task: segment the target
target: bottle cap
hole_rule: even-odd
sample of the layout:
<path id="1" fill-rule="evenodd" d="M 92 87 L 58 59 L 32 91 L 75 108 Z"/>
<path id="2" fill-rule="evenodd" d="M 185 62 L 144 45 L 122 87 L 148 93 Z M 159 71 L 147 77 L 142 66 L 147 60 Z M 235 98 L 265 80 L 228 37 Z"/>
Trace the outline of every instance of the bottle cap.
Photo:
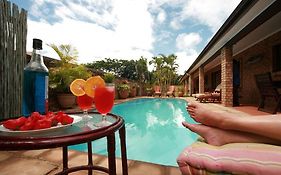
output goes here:
<path id="1" fill-rule="evenodd" d="M 42 40 L 34 38 L 33 41 L 33 49 L 37 49 L 40 50 L 42 49 Z"/>

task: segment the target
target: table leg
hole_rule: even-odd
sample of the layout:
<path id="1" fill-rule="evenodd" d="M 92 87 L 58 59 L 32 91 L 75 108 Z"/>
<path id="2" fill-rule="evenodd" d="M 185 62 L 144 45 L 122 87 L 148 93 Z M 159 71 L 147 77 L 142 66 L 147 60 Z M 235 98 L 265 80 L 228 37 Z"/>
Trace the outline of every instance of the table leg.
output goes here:
<path id="1" fill-rule="evenodd" d="M 109 171 L 109 175 L 116 175 L 116 167 L 115 152 L 115 135 L 114 133 L 107 136 L 107 141 L 108 157 L 108 161 Z"/>
<path id="2" fill-rule="evenodd" d="M 128 175 L 128 168 L 127 161 L 126 146 L 126 134 L 125 125 L 124 125 L 120 128 L 119 133 L 120 140 L 121 146 L 121 151 L 122 165 L 122 169 L 123 175 Z"/>
<path id="3" fill-rule="evenodd" d="M 68 148 L 69 147 L 65 146 L 63 148 L 63 171 L 67 170 L 68 168 Z"/>
<path id="4" fill-rule="evenodd" d="M 89 166 L 93 167 L 92 152 L 92 142 L 87 142 L 88 150 L 88 166 Z M 88 175 L 92 175 L 92 171 L 90 168 L 88 171 Z"/>

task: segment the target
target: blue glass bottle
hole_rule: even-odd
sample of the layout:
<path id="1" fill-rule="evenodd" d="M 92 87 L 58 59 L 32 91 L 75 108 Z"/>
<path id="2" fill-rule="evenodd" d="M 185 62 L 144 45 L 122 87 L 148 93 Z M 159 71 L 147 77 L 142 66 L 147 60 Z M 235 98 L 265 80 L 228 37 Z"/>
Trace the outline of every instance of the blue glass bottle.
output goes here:
<path id="1" fill-rule="evenodd" d="M 38 39 L 33 39 L 33 50 L 30 62 L 25 66 L 24 70 L 23 103 L 23 115 L 28 117 L 31 113 L 36 111 L 42 114 L 43 114 L 47 113 L 48 109 L 48 74 L 49 76 L 48 70 L 43 61 L 42 54 L 41 56 L 42 44 L 42 40 Z"/>

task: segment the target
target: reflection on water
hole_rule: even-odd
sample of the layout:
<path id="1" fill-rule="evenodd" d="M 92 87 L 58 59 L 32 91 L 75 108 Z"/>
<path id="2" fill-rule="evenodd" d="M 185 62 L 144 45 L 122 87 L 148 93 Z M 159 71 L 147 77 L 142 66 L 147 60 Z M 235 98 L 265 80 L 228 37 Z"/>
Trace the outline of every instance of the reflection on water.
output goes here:
<path id="1" fill-rule="evenodd" d="M 193 143 L 197 139 L 197 135 L 184 128 L 181 123 L 185 120 L 192 123 L 195 123 L 189 116 L 186 110 L 186 101 L 172 98 L 162 99 L 157 98 L 153 99 L 139 99 L 127 102 L 114 106 L 112 113 L 122 116 L 124 118 L 126 125 L 126 138 L 128 159 L 132 159 L 161 164 L 176 166 L 176 159 L 178 155 L 183 149 L 185 147 Z M 106 149 L 106 144 L 104 138 L 101 141 L 93 142 L 94 153 L 107 154 Z M 82 150 L 87 150 L 80 145 L 75 147 L 75 149 Z M 116 152 L 120 157 L 120 149 L 118 144 Z M 116 134 L 117 143 L 119 144 L 118 136 Z"/>

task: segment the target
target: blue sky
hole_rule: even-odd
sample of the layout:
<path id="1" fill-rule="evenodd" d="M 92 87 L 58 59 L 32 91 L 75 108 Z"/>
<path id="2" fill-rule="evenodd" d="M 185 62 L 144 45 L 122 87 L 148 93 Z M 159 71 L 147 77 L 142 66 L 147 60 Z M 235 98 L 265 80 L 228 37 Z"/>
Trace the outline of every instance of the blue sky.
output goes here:
<path id="1" fill-rule="evenodd" d="M 78 63 L 85 63 L 103 59 L 104 58 L 129 59 L 138 59 L 143 56 L 149 59 L 160 54 L 168 55 L 173 54 L 177 55 L 177 62 L 179 65 L 178 73 L 183 74 L 189 67 L 206 45 L 211 38 L 235 8 L 239 4 L 240 0 L 23 0 L 10 0 L 14 3 L 28 11 L 28 22 L 27 51 L 32 51 L 32 38 L 38 38 L 42 39 L 44 43 L 49 44 L 53 43 L 57 45 L 64 44 L 70 44 L 77 48 L 79 52 Z M 45 55 L 57 58 L 54 52 L 47 46 L 43 46 Z"/>

